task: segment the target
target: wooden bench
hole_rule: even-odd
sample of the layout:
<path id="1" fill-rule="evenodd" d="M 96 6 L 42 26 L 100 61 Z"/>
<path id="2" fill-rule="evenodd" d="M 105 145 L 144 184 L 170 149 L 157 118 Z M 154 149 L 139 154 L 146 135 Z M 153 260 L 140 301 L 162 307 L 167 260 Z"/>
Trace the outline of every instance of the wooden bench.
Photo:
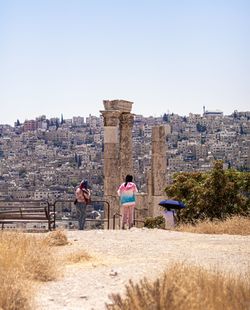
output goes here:
<path id="1" fill-rule="evenodd" d="M 55 212 L 51 211 L 49 205 L 41 206 L 36 204 L 30 205 L 30 201 L 24 206 L 24 202 L 19 201 L 22 203 L 22 206 L 18 206 L 17 201 L 11 205 L 10 204 L 0 207 L 0 224 L 2 224 L 2 231 L 4 228 L 4 224 L 23 223 L 27 223 L 31 222 L 48 224 L 48 231 L 55 227 Z"/>

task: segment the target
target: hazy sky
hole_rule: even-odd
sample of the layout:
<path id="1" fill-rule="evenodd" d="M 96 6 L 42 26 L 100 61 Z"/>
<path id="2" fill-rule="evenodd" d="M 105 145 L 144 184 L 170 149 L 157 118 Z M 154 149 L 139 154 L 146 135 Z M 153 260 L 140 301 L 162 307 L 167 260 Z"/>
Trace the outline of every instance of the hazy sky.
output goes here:
<path id="1" fill-rule="evenodd" d="M 166 112 L 188 115 L 189 112 L 201 114 L 203 105 L 209 110 L 218 109 L 229 115 L 236 109 L 240 111 L 250 110 L 250 0 L 29 0 L 0 0 L 0 123 L 13 124 L 17 118 L 22 121 L 44 114 L 48 117 L 60 117 L 62 112 L 64 117 L 98 115 L 103 106 L 102 101 L 106 99 L 122 99 L 134 101 L 133 112 L 138 114 L 159 116 Z"/>

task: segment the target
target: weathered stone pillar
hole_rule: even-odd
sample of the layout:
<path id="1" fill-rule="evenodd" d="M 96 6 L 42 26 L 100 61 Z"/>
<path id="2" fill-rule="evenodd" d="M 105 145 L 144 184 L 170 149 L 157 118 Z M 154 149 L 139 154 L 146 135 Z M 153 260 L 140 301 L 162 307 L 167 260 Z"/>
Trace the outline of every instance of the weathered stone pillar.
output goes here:
<path id="1" fill-rule="evenodd" d="M 114 195 L 117 190 L 117 186 L 120 181 L 118 169 L 119 169 L 119 123 L 120 111 L 101 111 L 104 118 L 104 191 L 105 195 Z"/>
<path id="2" fill-rule="evenodd" d="M 163 194 L 164 193 L 164 189 L 166 185 L 166 139 L 165 130 L 164 126 L 156 126 L 152 128 L 152 172 L 153 184 L 152 193 L 154 196 L 158 196 Z"/>
<path id="3" fill-rule="evenodd" d="M 152 189 L 152 199 L 151 212 L 150 212 L 153 216 L 157 216 L 161 214 L 161 210 L 158 204 L 161 200 L 165 199 L 166 196 L 164 190 L 166 186 L 166 163 L 167 165 L 166 158 L 166 137 L 165 130 L 164 126 L 156 126 L 152 128 L 152 164 L 151 168 L 152 186 L 151 191 Z"/>
<path id="4" fill-rule="evenodd" d="M 133 171 L 132 152 L 132 131 L 134 120 L 134 115 L 130 113 L 122 113 L 120 117 L 120 181 L 123 182 L 127 174 L 133 175 Z"/>
<path id="5" fill-rule="evenodd" d="M 152 173 L 152 169 L 150 169 L 149 171 L 148 169 L 146 176 L 147 187 L 147 191 L 148 197 L 147 195 L 148 203 L 148 216 L 152 217 L 154 216 L 153 203 L 153 182 Z"/>
<path id="6" fill-rule="evenodd" d="M 118 207 L 117 190 L 120 182 L 119 163 L 119 123 L 120 111 L 112 110 L 101 111 L 104 118 L 104 199 L 110 203 L 111 211 L 111 216 L 118 211 Z M 106 211 L 104 216 L 107 217 Z"/>
<path id="7" fill-rule="evenodd" d="M 104 119 L 104 199 L 110 203 L 110 215 L 112 220 L 114 213 L 119 213 L 119 201 L 117 191 L 122 179 L 121 164 L 124 168 L 125 173 L 132 173 L 132 137 L 133 115 L 131 114 L 132 102 L 121 100 L 104 100 L 103 102 L 105 110 L 101 112 Z M 116 220 L 116 224 L 119 224 L 119 216 Z M 104 217 L 108 217 L 106 213 Z M 113 224 L 111 219 L 111 221 L 111 227 Z"/>

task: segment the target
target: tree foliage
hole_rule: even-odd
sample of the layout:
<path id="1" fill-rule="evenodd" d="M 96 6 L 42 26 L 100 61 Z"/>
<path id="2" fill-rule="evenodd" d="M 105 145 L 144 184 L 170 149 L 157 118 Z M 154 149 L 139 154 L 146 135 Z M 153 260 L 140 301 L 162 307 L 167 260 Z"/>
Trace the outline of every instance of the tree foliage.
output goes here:
<path id="1" fill-rule="evenodd" d="M 19 177 L 21 178 L 25 178 L 27 174 L 27 172 L 26 168 L 23 167 L 19 169 L 18 174 L 19 172 Z"/>
<path id="2" fill-rule="evenodd" d="M 207 129 L 205 125 L 202 125 L 199 123 L 196 124 L 197 131 L 201 133 L 206 132 L 206 128 Z"/>
<path id="3" fill-rule="evenodd" d="M 222 161 L 216 161 L 213 168 L 210 172 L 203 173 L 199 172 L 187 173 L 180 173 L 175 175 L 173 184 L 167 187 L 165 190 L 168 196 L 172 199 L 179 200 L 186 204 L 186 208 L 178 212 L 178 217 L 181 222 L 194 222 L 198 220 L 209 219 L 223 219 L 229 216 L 238 214 L 245 215 L 250 215 L 250 198 L 249 194 L 250 186 L 250 175 L 246 172 L 240 172 L 232 169 L 224 170 Z"/>
<path id="4" fill-rule="evenodd" d="M 163 118 L 163 122 L 169 122 L 169 118 L 168 114 L 164 113 Z"/>

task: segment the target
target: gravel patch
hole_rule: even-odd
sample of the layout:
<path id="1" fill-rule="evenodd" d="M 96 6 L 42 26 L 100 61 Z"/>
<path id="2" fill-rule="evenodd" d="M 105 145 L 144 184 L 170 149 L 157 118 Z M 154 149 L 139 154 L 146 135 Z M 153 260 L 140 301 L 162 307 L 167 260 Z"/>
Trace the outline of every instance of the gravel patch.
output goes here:
<path id="1" fill-rule="evenodd" d="M 129 280 L 138 281 L 146 277 L 152 280 L 159 276 L 174 262 L 184 262 L 185 264 L 196 265 L 209 269 L 227 272 L 237 275 L 242 275 L 249 271 L 250 261 L 250 236 L 224 235 L 210 235 L 178 232 L 154 229 L 153 230 L 134 228 L 130 230 L 102 230 L 80 231 L 66 231 L 70 245 L 54 248 L 58 256 L 58 262 L 70 254 L 84 250 L 93 257 L 90 261 L 63 265 L 61 277 L 56 281 L 40 285 L 35 300 L 37 310 L 43 310 L 47 309 L 54 310 L 64 309 L 71 310 L 105 310 L 105 304 L 110 302 L 108 295 L 112 293 L 121 293 L 125 291 L 125 286 Z"/>

